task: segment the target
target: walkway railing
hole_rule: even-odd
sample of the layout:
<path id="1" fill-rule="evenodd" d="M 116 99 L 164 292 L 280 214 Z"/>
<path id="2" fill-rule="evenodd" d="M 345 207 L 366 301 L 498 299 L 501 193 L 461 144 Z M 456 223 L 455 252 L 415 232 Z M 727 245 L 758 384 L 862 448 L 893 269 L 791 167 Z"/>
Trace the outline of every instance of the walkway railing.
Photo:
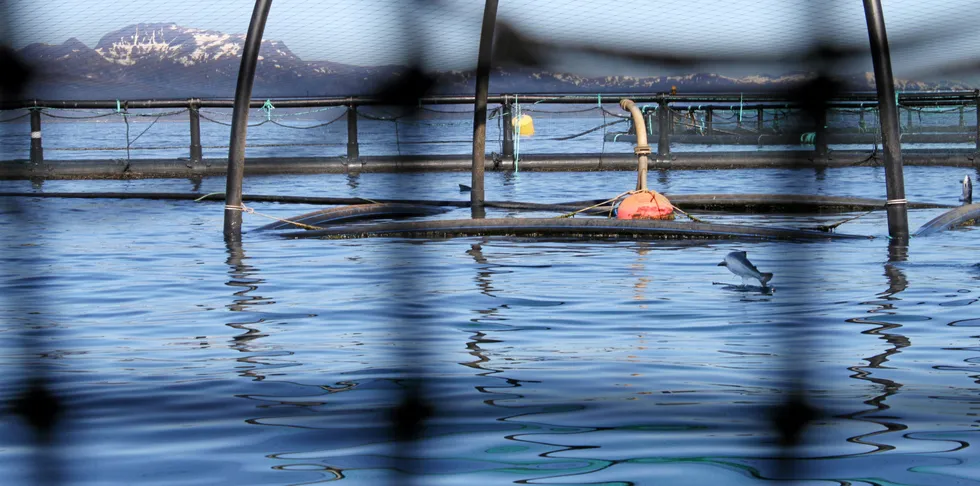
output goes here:
<path id="1" fill-rule="evenodd" d="M 795 107 L 793 100 L 771 94 L 704 94 L 592 95 L 574 94 L 552 95 L 492 95 L 487 102 L 498 106 L 493 116 L 502 117 L 502 156 L 513 161 L 515 150 L 512 116 L 519 106 L 547 104 L 596 104 L 602 110 L 604 103 L 617 103 L 626 97 L 644 105 L 650 134 L 657 135 L 657 157 L 662 160 L 670 157 L 670 143 L 739 143 L 732 132 L 719 129 L 718 117 L 720 113 L 737 113 L 737 128 L 747 130 L 750 135 L 773 135 Z M 41 115 L 58 118 L 45 110 L 101 109 L 114 110 L 99 116 L 121 115 L 127 116 L 168 116 L 188 112 L 190 141 L 188 151 L 190 165 L 202 161 L 201 118 L 217 123 L 222 123 L 201 113 L 202 108 L 230 109 L 234 102 L 230 99 L 170 99 L 166 100 L 27 100 L 0 105 L 1 110 L 28 110 L 30 118 L 30 163 L 39 164 L 44 161 Z M 916 113 L 935 111 L 959 114 L 959 126 L 948 131 L 959 133 L 957 141 L 975 140 L 976 150 L 980 153 L 980 110 L 976 110 L 980 96 L 980 90 L 970 91 L 901 93 L 896 100 L 907 121 L 904 130 L 912 132 Z M 345 113 L 324 123 L 309 127 L 286 126 L 292 128 L 319 128 L 347 118 L 346 157 L 351 160 L 359 159 L 361 151 L 358 136 L 357 116 L 392 121 L 358 112 L 358 108 L 383 105 L 382 100 L 371 97 L 318 98 L 253 100 L 250 107 L 260 109 L 345 107 Z M 861 131 L 878 131 L 876 126 L 868 129 L 865 114 L 877 111 L 875 93 L 848 93 L 831 101 L 827 107 L 859 114 Z M 474 105 L 474 96 L 447 95 L 426 97 L 419 100 L 419 106 L 446 105 Z M 815 127 L 811 135 L 802 137 L 800 142 L 814 145 L 815 154 L 827 154 L 828 137 L 818 135 Z M 920 126 L 915 131 L 923 142 L 948 142 L 953 139 L 927 135 L 933 128 Z M 130 112 L 139 109 L 169 109 L 178 111 L 149 115 Z M 972 135 L 965 114 L 971 107 L 975 118 Z M 694 130 L 697 136 L 676 135 L 677 127 Z M 0 121 L 12 121 L 22 118 L 25 114 Z M 773 144 L 788 137 L 772 138 Z M 282 124 L 270 117 L 266 122 Z M 854 139 L 843 137 L 839 143 Z M 624 113 L 606 113 L 625 117 Z M 131 143 L 127 137 L 127 152 Z"/>

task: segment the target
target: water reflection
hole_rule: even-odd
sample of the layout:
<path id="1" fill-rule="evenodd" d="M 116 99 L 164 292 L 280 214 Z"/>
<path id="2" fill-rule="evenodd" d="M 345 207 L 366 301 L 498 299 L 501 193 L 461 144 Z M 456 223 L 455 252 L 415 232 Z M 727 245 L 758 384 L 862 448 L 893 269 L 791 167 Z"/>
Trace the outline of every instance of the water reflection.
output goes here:
<path id="1" fill-rule="evenodd" d="M 226 306 L 229 311 L 237 313 L 247 313 L 255 307 L 276 303 L 271 299 L 253 294 L 265 280 L 258 276 L 259 270 L 253 266 L 246 263 L 247 257 L 242 247 L 241 241 L 227 241 L 227 260 L 229 280 L 225 285 L 238 289 L 233 294 L 233 301 Z M 255 341 L 268 335 L 258 328 L 253 327 L 266 321 L 263 317 L 247 320 L 236 320 L 225 325 L 243 332 L 232 337 L 231 348 L 244 353 L 252 353 L 258 350 Z M 248 364 L 249 368 L 240 373 L 261 382 L 265 377 L 259 371 L 261 363 L 257 361 L 257 355 L 238 358 L 239 362 Z"/>
<path id="2" fill-rule="evenodd" d="M 630 263 L 630 269 L 631 273 L 636 279 L 633 285 L 633 299 L 639 301 L 646 300 L 646 291 L 649 284 L 651 282 L 650 273 L 646 268 L 647 255 L 652 249 L 650 242 L 636 242 L 633 249 L 638 257 Z M 649 306 L 644 305 L 640 305 L 639 309 L 645 309 Z"/>
<path id="3" fill-rule="evenodd" d="M 902 328 L 901 324 L 869 318 L 853 318 L 846 322 L 877 326 L 871 329 L 863 330 L 860 334 L 876 336 L 890 346 L 882 352 L 864 359 L 868 365 L 849 367 L 853 378 L 870 382 L 880 387 L 880 393 L 863 403 L 873 408 L 842 415 L 842 417 L 880 425 L 884 429 L 851 437 L 847 441 L 873 447 L 872 453 L 893 450 L 895 446 L 873 441 L 872 437 L 908 430 L 908 426 L 895 420 L 886 419 L 881 413 L 891 408 L 886 402 L 889 397 L 898 393 L 904 385 L 894 380 L 874 375 L 874 370 L 882 369 L 890 358 L 900 353 L 902 349 L 911 346 L 911 340 L 896 331 Z M 897 313 L 897 303 L 902 300 L 896 295 L 905 291 L 909 285 L 908 279 L 902 269 L 896 264 L 908 260 L 908 246 L 899 242 L 893 242 L 888 249 L 888 260 L 883 266 L 883 272 L 888 285 L 887 289 L 876 295 L 881 299 L 870 303 L 876 307 L 866 312 L 870 314 L 893 315 Z"/>
<path id="4" fill-rule="evenodd" d="M 357 189 L 360 184 L 360 172 L 348 172 L 346 175 L 346 182 L 347 186 L 351 189 Z"/>
<path id="5" fill-rule="evenodd" d="M 475 280 L 480 293 L 492 297 L 494 291 L 492 279 L 493 272 L 488 261 L 483 254 L 482 248 L 481 244 L 472 244 L 470 249 L 465 252 L 472 257 L 474 261 L 483 266 L 479 267 Z M 485 244 L 486 239 L 482 240 Z"/>
<path id="6" fill-rule="evenodd" d="M 821 166 L 817 166 L 813 168 L 814 172 L 814 180 L 817 182 L 822 182 L 826 180 L 826 167 Z"/>
<path id="7" fill-rule="evenodd" d="M 527 382 L 502 375 L 506 371 L 492 366 L 492 354 L 486 347 L 503 345 L 506 341 L 489 337 L 488 331 L 479 330 L 473 333 L 465 344 L 467 353 L 475 359 L 458 364 L 476 370 L 476 376 L 490 380 L 487 384 L 474 385 L 475 391 L 489 396 L 481 401 L 486 405 L 500 411 L 494 415 L 496 421 L 511 425 L 520 432 L 503 435 L 505 440 L 519 445 L 493 449 L 501 450 L 512 448 L 516 450 L 541 451 L 536 454 L 543 462 L 531 460 L 512 465 L 513 469 L 524 471 L 528 475 L 517 482 L 563 479 L 592 474 L 625 461 L 565 457 L 561 455 L 571 451 L 597 449 L 601 446 L 590 444 L 557 444 L 553 438 L 557 436 L 580 442 L 589 437 L 588 433 L 612 428 L 559 426 L 533 419 L 537 415 L 550 415 L 561 412 L 568 413 L 585 410 L 585 406 L 574 404 L 556 404 L 523 403 L 527 396 L 518 390 L 528 385 L 544 386 L 541 381 Z M 465 252 L 478 264 L 474 279 L 480 293 L 489 297 L 498 298 L 492 279 L 503 265 L 492 262 L 484 253 L 483 247 L 488 241 L 485 237 L 480 243 L 474 244 Z M 475 323 L 506 319 L 498 316 L 501 310 L 510 308 L 507 303 L 475 311 L 481 316 L 470 321 Z M 500 334 L 521 329 L 504 329 L 495 331 Z M 650 248 L 642 248 L 640 253 L 645 254 Z M 634 484 L 627 482 L 618 484 Z"/>
<path id="8" fill-rule="evenodd" d="M 191 192 L 196 193 L 200 192 L 202 186 L 203 180 L 203 176 L 192 176 L 187 179 L 191 184 Z"/>
<path id="9" fill-rule="evenodd" d="M 47 306 L 48 296 L 44 284 L 30 286 L 28 292 L 18 297 L 6 296 L 9 301 L 4 307 L 6 322 L 16 333 L 18 349 L 12 351 L 20 355 L 22 361 L 16 373 L 5 378 L 21 380 L 17 386 L 2 385 L 10 393 L 0 399 L 0 421 L 6 422 L 9 415 L 15 416 L 14 421 L 29 429 L 29 438 L 26 444 L 13 438 L 19 436 L 23 441 L 23 428 L 4 424 L 12 430 L 6 432 L 9 438 L 0 442 L 0 452 L 19 449 L 26 446 L 29 450 L 30 472 L 27 476 L 32 478 L 35 484 L 59 484 L 63 481 L 62 468 L 63 459 L 60 443 L 65 438 L 62 434 L 65 423 L 65 404 L 55 389 L 54 372 L 57 368 L 49 362 L 63 353 L 48 351 L 49 343 L 55 341 L 55 324 L 44 322 L 51 313 Z M 45 254 L 50 250 L 32 238 L 32 212 L 29 206 L 24 208 L 14 199 L 4 198 L 0 211 L 7 221 L 12 220 L 12 234 L 18 236 L 4 242 L 17 249 L 16 258 L 4 260 L 2 279 L 6 282 L 21 275 L 36 275 Z M 53 230 L 51 222 L 46 221 L 46 230 Z M 77 404 L 73 407 L 75 412 L 80 412 Z M 21 434 L 13 431 L 21 429 Z"/>

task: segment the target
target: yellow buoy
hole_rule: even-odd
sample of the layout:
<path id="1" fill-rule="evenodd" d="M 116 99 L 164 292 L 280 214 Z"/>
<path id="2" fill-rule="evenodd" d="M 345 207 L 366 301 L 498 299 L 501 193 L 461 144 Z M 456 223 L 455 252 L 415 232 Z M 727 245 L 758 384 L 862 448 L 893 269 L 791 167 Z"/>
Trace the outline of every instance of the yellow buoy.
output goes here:
<path id="1" fill-rule="evenodd" d="M 513 118 L 513 124 L 518 135 L 521 136 L 531 136 L 535 132 L 532 117 L 526 114 L 521 114 L 521 115 Z"/>

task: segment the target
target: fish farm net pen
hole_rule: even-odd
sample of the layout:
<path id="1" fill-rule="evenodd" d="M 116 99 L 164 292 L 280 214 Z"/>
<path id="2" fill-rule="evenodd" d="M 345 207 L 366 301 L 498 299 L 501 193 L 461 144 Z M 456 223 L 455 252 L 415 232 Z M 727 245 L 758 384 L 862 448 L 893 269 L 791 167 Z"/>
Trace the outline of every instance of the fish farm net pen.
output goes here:
<path id="1" fill-rule="evenodd" d="M 4 437 L 0 438 L 0 475 L 12 483 L 307 484 L 343 480 L 348 484 L 611 484 L 821 481 L 844 485 L 921 484 L 978 480 L 968 438 L 975 428 L 971 335 L 975 267 L 960 266 L 975 230 L 949 231 L 979 218 L 965 179 L 962 206 L 905 182 L 905 167 L 914 176 L 980 170 L 980 92 L 975 83 L 977 9 L 957 0 L 840 2 L 575 0 L 142 2 L 0 2 L 0 143 L 3 293 Z M 689 215 L 691 220 L 630 219 L 616 194 L 649 196 L 664 213 Z M 288 217 L 259 204 L 338 206 Z M 761 284 L 713 286 L 709 270 Z M 848 221 L 862 235 L 832 232 Z M 434 171 L 454 171 L 436 188 Z M 187 183 L 191 192 L 162 192 Z"/>

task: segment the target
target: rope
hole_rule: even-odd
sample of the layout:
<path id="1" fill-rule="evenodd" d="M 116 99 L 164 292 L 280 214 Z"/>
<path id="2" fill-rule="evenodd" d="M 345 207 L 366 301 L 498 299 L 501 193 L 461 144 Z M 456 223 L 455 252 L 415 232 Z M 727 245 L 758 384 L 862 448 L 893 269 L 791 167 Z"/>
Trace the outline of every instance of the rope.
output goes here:
<path id="1" fill-rule="evenodd" d="M 214 193 L 209 193 L 202 196 L 198 198 L 193 200 L 193 202 L 200 202 L 207 198 L 211 196 L 220 195 L 224 196 L 225 192 L 212 192 Z"/>
<path id="2" fill-rule="evenodd" d="M 339 146 L 345 146 L 347 143 L 282 143 L 258 144 L 248 143 L 249 148 L 301 147 L 316 147 Z M 126 147 L 45 147 L 45 150 L 58 151 L 117 151 L 126 150 Z M 175 146 L 130 147 L 131 150 L 167 150 L 186 149 L 187 145 L 179 145 Z M 226 149 L 230 146 L 224 145 L 204 145 L 201 149 Z M 442 142 L 403 142 L 406 143 L 464 143 L 453 141 L 444 141 Z M 465 143 L 470 143 L 470 141 L 465 141 Z"/>
<path id="3" fill-rule="evenodd" d="M 14 118 L 4 120 L 0 120 L 0 123 L 4 123 L 11 122 L 24 118 L 30 115 L 30 112 L 27 112 L 22 115 Z"/>
<path id="4" fill-rule="evenodd" d="M 243 202 L 240 206 L 226 205 L 225 210 L 234 210 L 263 217 L 297 226 L 304 229 L 311 230 L 323 230 L 324 228 L 306 224 L 258 212 L 252 208 L 245 206 Z"/>
<path id="5" fill-rule="evenodd" d="M 602 97 L 601 93 L 597 93 L 597 107 L 600 111 L 602 115 L 602 133 L 601 146 L 599 156 L 599 168 L 602 169 L 603 160 L 603 156 L 605 151 L 607 130 L 606 111 L 602 104 Z"/>
<path id="6" fill-rule="evenodd" d="M 46 111 L 42 111 L 42 114 L 45 116 L 58 119 L 79 119 L 77 120 L 86 119 L 92 119 L 105 117 L 110 116 L 117 115 L 117 113 L 113 112 L 106 113 L 98 115 L 91 116 L 87 116 L 75 117 L 69 116 L 55 115 L 51 114 Z"/>
<path id="7" fill-rule="evenodd" d="M 519 123 L 522 116 L 521 106 L 518 99 L 518 95 L 515 94 L 515 101 L 514 105 L 516 109 L 516 115 L 511 120 L 517 120 L 518 124 L 512 123 L 513 138 L 514 144 L 514 174 L 519 172 L 520 149 L 521 141 Z"/>
<path id="8" fill-rule="evenodd" d="M 542 140 L 559 141 L 565 141 L 574 139 L 613 125 L 620 124 L 626 122 L 626 120 L 619 120 L 607 123 L 606 123 L 588 130 L 572 135 L 561 137 L 547 138 Z"/>
<path id="9" fill-rule="evenodd" d="M 281 123 L 277 121 L 271 120 L 267 120 L 276 125 L 285 128 L 304 130 L 310 129 L 321 128 L 332 124 L 342 119 L 346 118 L 347 113 L 343 112 L 337 117 L 327 122 L 320 124 L 311 126 L 303 127 L 287 125 Z"/>
<path id="10" fill-rule="evenodd" d="M 827 225 L 822 225 L 811 228 L 821 231 L 827 232 L 831 232 L 838 227 L 843 224 L 857 219 L 867 215 L 882 208 L 874 208 L 857 216 L 845 219 L 836 223 L 831 224 Z M 808 229 L 807 227 L 802 229 Z"/>
<path id="11" fill-rule="evenodd" d="M 631 115 L 626 114 L 626 115 L 610 111 L 602 107 L 602 111 L 604 115 L 614 116 L 615 117 L 625 119 L 631 119 Z"/>
<path id="12" fill-rule="evenodd" d="M 696 217 L 674 206 L 673 211 L 681 214 L 687 217 L 693 221 L 701 223 L 705 223 L 710 224 L 709 222 Z"/>
<path id="13" fill-rule="evenodd" d="M 156 117 L 149 125 L 146 129 L 145 129 L 138 135 L 135 138 L 128 142 L 127 146 L 127 150 L 131 144 L 136 142 L 140 137 L 148 131 L 159 121 L 160 117 Z M 128 128 L 128 123 L 127 126 Z"/>
<path id="14" fill-rule="evenodd" d="M 401 144 L 399 133 L 399 126 L 397 118 L 393 120 L 394 124 L 394 128 L 396 140 L 396 149 L 399 156 L 402 155 L 400 146 Z"/>
<path id="15" fill-rule="evenodd" d="M 455 114 L 462 114 L 473 113 L 473 110 L 468 109 L 464 110 L 439 110 L 431 108 L 421 107 L 420 106 L 420 110 L 434 113 Z"/>
<path id="16" fill-rule="evenodd" d="M 123 172 L 127 172 L 130 167 L 130 148 L 131 144 L 130 139 L 130 129 L 129 120 L 123 111 L 123 119 L 125 123 L 126 127 L 126 142 L 127 140 L 126 149 L 126 155 L 127 161 L 126 165 L 123 169 Z M 119 108 L 119 100 L 117 100 L 117 111 Z"/>
<path id="17" fill-rule="evenodd" d="M 188 111 L 188 109 L 184 109 L 167 112 L 153 113 L 133 113 L 126 111 L 115 112 L 115 111 L 103 113 L 88 111 L 88 113 L 96 113 L 95 115 L 89 116 L 68 116 L 51 114 L 47 111 L 51 109 L 45 109 L 41 111 L 43 115 L 51 118 L 62 119 L 75 120 L 94 119 L 117 115 L 133 117 L 151 117 L 156 118 L 177 115 Z"/>
<path id="18" fill-rule="evenodd" d="M 744 105 L 743 100 L 743 96 L 740 92 L 740 103 L 738 117 L 738 123 L 740 124 L 742 123 L 743 109 Z"/>
<path id="19" fill-rule="evenodd" d="M 202 119 L 225 126 L 231 126 L 233 124 L 215 120 L 199 112 L 199 115 Z M 262 122 L 246 125 L 249 127 L 255 127 L 263 125 L 270 122 L 267 120 L 263 120 Z"/>
<path id="20" fill-rule="evenodd" d="M 368 119 L 378 121 L 386 121 L 397 122 L 401 118 L 405 117 L 406 115 L 393 116 L 389 117 L 379 116 L 370 115 L 362 111 L 358 111 L 358 116 Z"/>
<path id="21" fill-rule="evenodd" d="M 633 190 L 622 193 L 614 197 L 588 207 L 577 210 L 554 217 L 555 219 L 568 218 L 575 216 L 575 215 L 606 204 L 609 203 L 614 203 L 624 197 L 635 193 L 640 191 Z M 612 207 L 610 210 L 610 214 L 611 216 Z"/>
<path id="22" fill-rule="evenodd" d="M 598 109 L 603 109 L 601 106 L 599 107 L 590 107 L 585 109 L 569 110 L 548 110 L 534 109 L 532 108 L 528 109 L 523 110 L 528 113 L 539 113 L 554 114 L 577 113 L 582 113 L 594 111 Z"/>

